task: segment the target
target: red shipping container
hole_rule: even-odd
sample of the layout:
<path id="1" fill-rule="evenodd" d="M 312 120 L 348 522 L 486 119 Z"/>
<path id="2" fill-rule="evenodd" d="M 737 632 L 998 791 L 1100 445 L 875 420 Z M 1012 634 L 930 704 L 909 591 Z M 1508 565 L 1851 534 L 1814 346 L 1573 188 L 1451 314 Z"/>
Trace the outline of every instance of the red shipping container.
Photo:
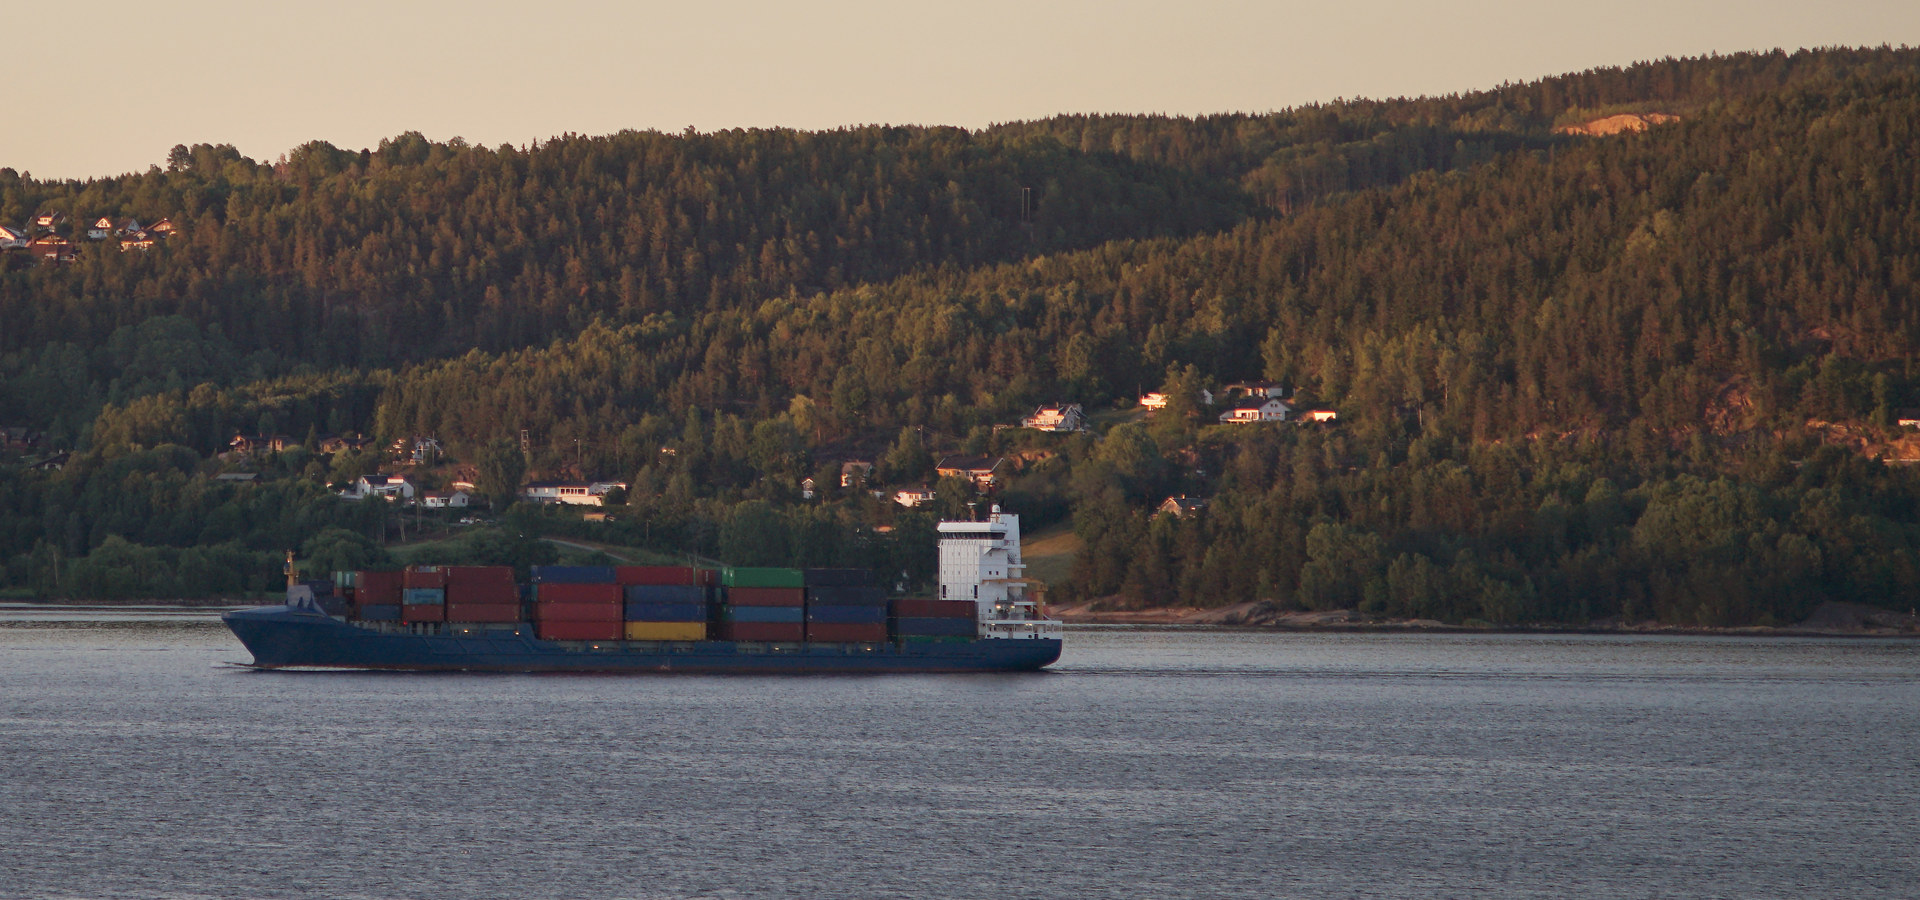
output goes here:
<path id="1" fill-rule="evenodd" d="M 622 586 L 617 584 L 577 584 L 548 582 L 536 585 L 536 600 L 542 603 L 552 602 L 575 603 L 604 603 L 619 606 L 624 603 L 624 592 Z"/>
<path id="2" fill-rule="evenodd" d="M 618 621 L 610 623 L 594 622 L 550 621 L 536 624 L 536 637 L 545 640 L 584 640 L 617 641 L 624 639 L 624 625 Z"/>
<path id="3" fill-rule="evenodd" d="M 975 618 L 978 614 L 978 604 L 973 600 L 897 599 L 892 602 L 892 615 L 898 617 L 959 618 Z"/>
<path id="4" fill-rule="evenodd" d="M 363 571 L 356 574 L 356 604 L 361 605 L 401 605 L 403 585 L 402 573 L 398 571 Z"/>
<path id="5" fill-rule="evenodd" d="M 565 602 L 539 602 L 534 605 L 535 621 L 618 622 L 624 621 L 624 607 L 620 604 Z"/>
<path id="6" fill-rule="evenodd" d="M 523 621 L 520 603 L 502 604 L 455 603 L 450 602 L 445 607 L 445 619 L 449 622 L 482 623 L 510 623 Z"/>
<path id="7" fill-rule="evenodd" d="M 451 579 L 446 591 L 447 603 L 482 604 L 517 604 L 520 598 L 518 585 L 510 580 L 504 583 L 494 582 L 475 582 L 463 583 Z"/>
<path id="8" fill-rule="evenodd" d="M 838 624 L 810 623 L 806 629 L 806 640 L 816 642 L 883 642 L 887 640 L 887 629 L 884 623 L 858 624 Z"/>
<path id="9" fill-rule="evenodd" d="M 804 627 L 801 623 L 735 623 L 723 623 L 720 627 L 720 639 L 740 641 L 801 641 L 805 640 Z"/>
<path id="10" fill-rule="evenodd" d="M 699 569 L 699 584 L 703 586 L 712 587 L 717 587 L 720 583 L 720 571 L 711 569 Z"/>
<path id="11" fill-rule="evenodd" d="M 619 566 L 614 569 L 616 583 L 623 586 L 636 585 L 685 585 L 690 586 L 700 584 L 700 570 L 688 567 L 641 566 Z"/>
<path id="12" fill-rule="evenodd" d="M 410 604 L 401 606 L 401 621 L 409 623 L 430 622 L 441 622 L 445 620 L 445 606 L 437 604 Z"/>
<path id="13" fill-rule="evenodd" d="M 445 573 L 448 588 L 471 585 L 494 585 L 505 584 L 510 586 L 515 584 L 513 567 L 505 566 L 451 566 L 442 568 Z"/>
<path id="14" fill-rule="evenodd" d="M 763 588 L 733 587 L 726 590 L 726 601 L 732 605 L 747 606 L 799 607 L 804 605 L 804 588 Z"/>
<path id="15" fill-rule="evenodd" d="M 429 566 L 413 566 L 408 568 L 403 572 L 402 581 L 403 587 L 408 589 L 429 588 L 445 589 L 447 576 L 444 568 Z"/>

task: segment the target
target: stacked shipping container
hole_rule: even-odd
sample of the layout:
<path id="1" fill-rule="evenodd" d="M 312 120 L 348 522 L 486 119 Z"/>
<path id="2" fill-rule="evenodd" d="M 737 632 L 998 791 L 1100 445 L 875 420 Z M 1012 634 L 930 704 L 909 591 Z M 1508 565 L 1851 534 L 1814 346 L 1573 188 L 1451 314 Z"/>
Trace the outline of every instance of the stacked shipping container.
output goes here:
<path id="1" fill-rule="evenodd" d="M 446 574 L 446 621 L 458 623 L 516 623 L 524 620 L 519 588 L 512 568 L 503 566 L 443 567 Z"/>
<path id="2" fill-rule="evenodd" d="M 717 637 L 722 640 L 799 642 L 805 640 L 805 599 L 803 574 L 797 569 L 741 567 L 728 567 L 721 571 L 725 602 L 720 611 Z"/>
<path id="3" fill-rule="evenodd" d="M 628 640 L 698 641 L 707 639 L 709 612 L 709 585 L 713 579 L 710 571 L 684 567 L 656 567 L 624 566 L 615 568 L 616 581 L 622 587 L 624 603 L 624 637 Z"/>
<path id="4" fill-rule="evenodd" d="M 870 571 L 854 569 L 808 569 L 803 572 L 806 597 L 806 640 L 816 642 L 884 642 L 888 639 L 887 617 L 888 609 L 884 591 L 872 585 Z"/>
<path id="5" fill-rule="evenodd" d="M 533 568 L 534 586 L 534 620 L 537 637 L 546 640 L 597 640 L 615 641 L 623 639 L 624 595 L 621 586 L 616 583 L 612 567 L 537 566 Z"/>
<path id="6" fill-rule="evenodd" d="M 353 586 L 331 602 L 342 605 L 350 599 L 354 617 L 368 621 L 499 623 L 534 622 L 537 637 L 548 640 L 753 641 L 805 642 L 964 641 L 978 637 L 977 606 L 972 600 L 888 599 L 865 569 L 728 568 L 718 572 L 687 567 L 534 566 L 533 600 L 530 611 L 509 567 L 414 567 L 398 572 L 357 572 L 336 580 Z M 335 595 L 334 582 L 305 583 L 316 594 Z"/>
<path id="7" fill-rule="evenodd" d="M 357 573 L 354 596 L 355 616 L 361 620 L 397 622 L 401 620 L 403 592 L 403 573 L 396 571 L 364 571 Z"/>
<path id="8" fill-rule="evenodd" d="M 412 623 L 445 621 L 446 583 L 446 573 L 442 567 L 426 566 L 412 566 L 402 571 L 402 600 L 401 621 Z"/>
<path id="9" fill-rule="evenodd" d="M 954 639 L 970 640 L 978 635 L 978 604 L 970 600 L 897 599 L 892 601 L 890 606 L 893 633 L 903 641 L 949 640 Z"/>

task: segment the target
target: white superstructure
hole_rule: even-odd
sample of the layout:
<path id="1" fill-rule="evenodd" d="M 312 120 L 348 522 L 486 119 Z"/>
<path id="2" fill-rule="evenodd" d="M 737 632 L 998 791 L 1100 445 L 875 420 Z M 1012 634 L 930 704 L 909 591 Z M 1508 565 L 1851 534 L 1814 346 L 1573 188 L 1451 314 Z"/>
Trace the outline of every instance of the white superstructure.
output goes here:
<path id="1" fill-rule="evenodd" d="M 1002 512 L 996 504 L 985 521 L 949 521 L 939 523 L 940 543 L 939 575 L 941 599 L 973 599 L 978 605 L 979 634 L 983 638 L 1024 639 L 1061 639 L 1063 623 L 1041 617 L 1037 602 L 1027 596 L 1028 585 L 1035 583 L 1025 577 L 1020 548 L 1019 516 Z"/>

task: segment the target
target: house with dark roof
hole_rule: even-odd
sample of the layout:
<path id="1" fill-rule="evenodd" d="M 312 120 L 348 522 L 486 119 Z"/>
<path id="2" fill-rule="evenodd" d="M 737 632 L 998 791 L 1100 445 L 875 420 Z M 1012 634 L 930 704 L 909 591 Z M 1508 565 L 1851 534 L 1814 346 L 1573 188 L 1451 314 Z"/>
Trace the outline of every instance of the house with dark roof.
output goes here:
<path id="1" fill-rule="evenodd" d="M 1176 517 L 1183 517 L 1203 511 L 1208 504 L 1208 500 L 1181 495 L 1167 498 L 1156 510 L 1155 515 L 1170 515 Z"/>
<path id="2" fill-rule="evenodd" d="M 280 452 L 297 443 L 288 435 L 260 435 L 236 434 L 229 444 L 230 452 L 245 454 L 251 454 L 265 452 Z"/>
<path id="3" fill-rule="evenodd" d="M 1280 398 L 1285 396 L 1284 386 L 1277 382 L 1267 381 L 1242 381 L 1225 385 L 1222 390 L 1223 394 L 1229 398 L 1251 397 L 1268 398 Z"/>
<path id="4" fill-rule="evenodd" d="M 1004 457 L 994 456 L 950 455 L 941 459 L 936 465 L 936 473 L 943 478 L 950 477 L 967 478 L 980 490 L 989 490 L 996 486 L 998 472 L 1005 466 Z"/>
<path id="5" fill-rule="evenodd" d="M 417 488 L 405 475 L 377 474 L 358 478 L 348 491 L 342 492 L 342 496 L 351 499 L 365 499 L 371 497 L 380 497 L 389 501 L 411 501 L 417 494 Z"/>
<path id="6" fill-rule="evenodd" d="M 74 246 L 66 239 L 57 235 L 48 234 L 34 239 L 29 246 L 29 252 L 42 263 L 54 263 L 69 262 L 75 258 Z"/>
<path id="7" fill-rule="evenodd" d="M 1086 416 L 1080 404 L 1056 404 L 1038 407 L 1034 414 L 1023 419 L 1021 423 L 1022 427 L 1052 432 L 1073 432 L 1085 430 L 1086 424 Z"/>

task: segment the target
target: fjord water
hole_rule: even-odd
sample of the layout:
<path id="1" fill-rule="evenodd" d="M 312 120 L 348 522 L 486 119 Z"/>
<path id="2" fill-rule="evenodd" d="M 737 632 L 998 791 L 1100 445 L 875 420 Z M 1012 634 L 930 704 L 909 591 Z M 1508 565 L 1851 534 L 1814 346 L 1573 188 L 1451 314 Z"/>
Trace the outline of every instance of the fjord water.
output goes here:
<path id="1" fill-rule="evenodd" d="M 0 608 L 0 897 L 658 898 L 837 897 L 1914 897 L 1920 802 L 1920 644 L 1904 641 L 1677 637 L 1284 634 L 1177 630 L 1075 629 L 1055 670 L 1033 675 L 749 678 L 252 672 L 223 666 L 249 657 L 208 612 L 33 610 Z"/>

